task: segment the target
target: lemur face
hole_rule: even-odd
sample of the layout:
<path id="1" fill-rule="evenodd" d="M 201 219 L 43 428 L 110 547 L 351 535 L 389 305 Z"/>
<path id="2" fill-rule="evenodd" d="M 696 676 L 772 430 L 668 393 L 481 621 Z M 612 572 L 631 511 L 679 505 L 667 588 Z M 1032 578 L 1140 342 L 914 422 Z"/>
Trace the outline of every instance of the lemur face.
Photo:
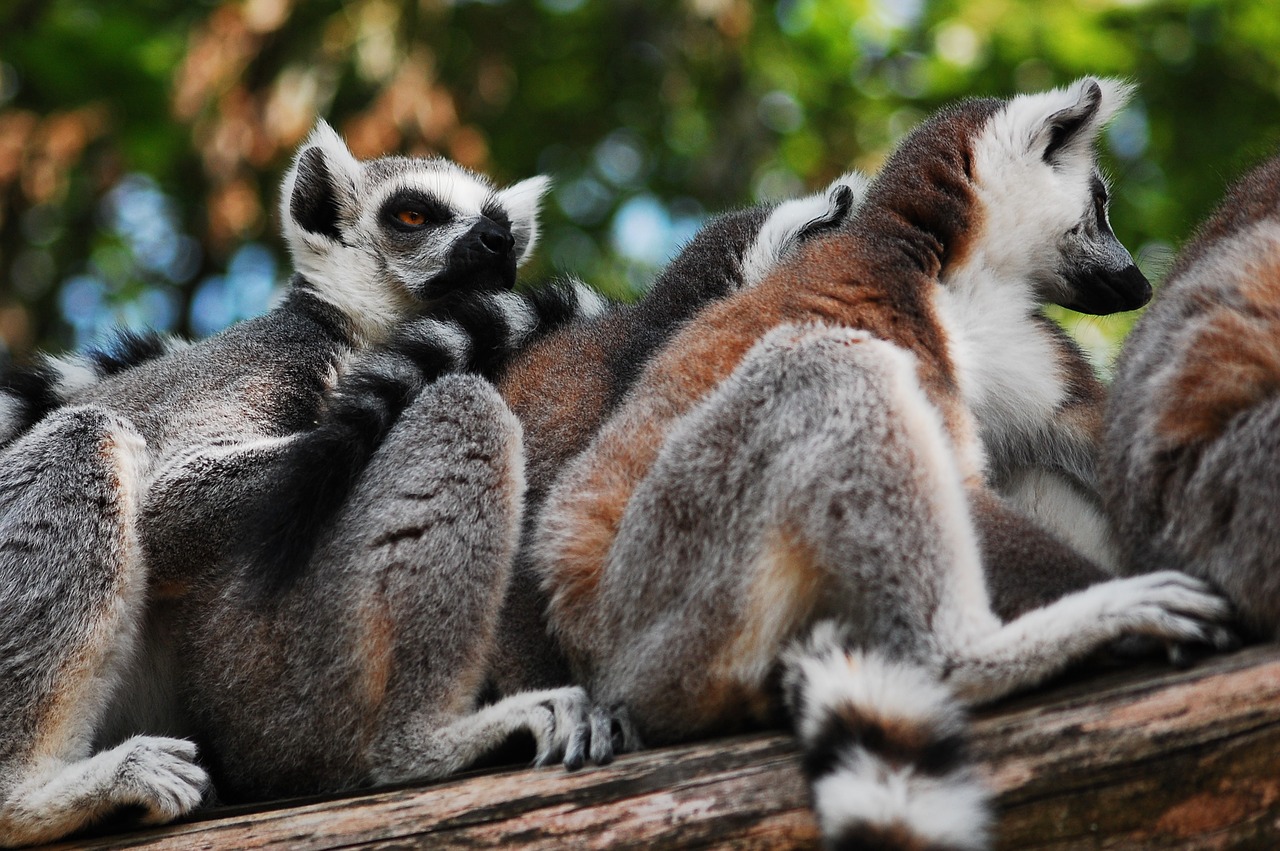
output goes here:
<path id="1" fill-rule="evenodd" d="M 536 212 L 513 203 L 510 194 L 497 191 L 484 178 L 443 159 L 422 160 L 393 157 L 365 163 L 367 205 L 361 215 L 362 230 L 391 275 L 419 300 L 435 299 L 457 289 L 512 289 L 518 265 L 531 249 L 530 233 L 536 229 Z M 512 188 L 523 192 L 531 187 L 520 184 Z"/>
<path id="2" fill-rule="evenodd" d="M 1085 79 L 1065 89 L 1014 98 L 990 121 L 974 143 L 974 175 L 978 197 L 984 201 L 985 224 L 982 250 L 998 265 L 1032 282 L 1040 300 L 1094 315 L 1141 308 L 1151 297 L 1151 287 L 1111 228 L 1107 215 L 1108 189 L 1097 165 L 1094 144 L 1101 127 L 1127 102 L 1130 87 L 1117 81 Z"/>
<path id="3" fill-rule="evenodd" d="M 414 301 L 432 300 L 461 289 L 512 289 L 519 264 L 532 253 L 538 230 L 538 205 L 549 181 L 539 176 L 499 191 L 484 177 L 442 158 L 385 157 L 358 162 L 328 125 L 321 123 L 302 149 L 285 183 L 282 204 L 286 232 L 298 270 L 323 288 L 335 289 L 365 281 L 388 290 L 394 297 Z"/>

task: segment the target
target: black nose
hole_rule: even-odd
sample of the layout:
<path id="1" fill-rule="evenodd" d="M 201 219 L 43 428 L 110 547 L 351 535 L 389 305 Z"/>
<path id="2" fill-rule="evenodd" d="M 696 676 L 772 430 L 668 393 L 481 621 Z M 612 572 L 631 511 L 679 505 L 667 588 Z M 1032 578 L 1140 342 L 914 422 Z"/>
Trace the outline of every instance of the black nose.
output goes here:
<path id="1" fill-rule="evenodd" d="M 495 255 L 506 255 L 514 248 L 514 239 L 509 228 L 500 225 L 486 217 L 482 217 L 465 238 L 471 247 L 481 253 L 486 252 Z"/>
<path id="2" fill-rule="evenodd" d="M 1121 311 L 1135 310 L 1147 304 L 1153 293 L 1152 287 L 1149 281 L 1136 265 L 1130 265 L 1118 276 L 1119 282 L 1116 288 L 1120 296 L 1122 302 Z"/>
<path id="3" fill-rule="evenodd" d="M 1150 283 L 1136 265 L 1131 264 L 1121 269 L 1112 271 L 1098 267 L 1082 269 L 1069 279 L 1072 292 L 1071 298 L 1058 302 L 1063 306 L 1076 311 L 1093 315 L 1106 315 L 1139 309 L 1150 300 L 1153 291 Z"/>

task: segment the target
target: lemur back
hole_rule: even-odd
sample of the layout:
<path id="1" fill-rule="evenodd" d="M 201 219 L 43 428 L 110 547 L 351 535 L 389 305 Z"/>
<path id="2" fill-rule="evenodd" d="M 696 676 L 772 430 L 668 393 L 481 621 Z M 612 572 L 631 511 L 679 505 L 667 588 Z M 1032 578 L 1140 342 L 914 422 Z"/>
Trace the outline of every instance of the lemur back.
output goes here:
<path id="1" fill-rule="evenodd" d="M 551 484 L 569 461 L 585 447 L 597 429 L 619 405 L 645 365 L 683 323 L 708 304 L 760 281 L 803 243 L 829 233 L 845 223 L 866 192 L 866 179 L 850 172 L 817 193 L 776 204 L 757 206 L 721 215 L 705 225 L 675 257 L 636 304 L 602 302 L 600 311 L 555 331 L 516 356 L 497 384 L 502 394 L 523 425 L 526 466 L 525 542 L 532 532 Z M 489 685 L 497 695 L 534 687 L 546 687 L 570 682 L 569 671 L 547 631 L 545 617 L 546 599 L 532 570 L 525 545 L 521 546 L 502 616 Z"/>
<path id="2" fill-rule="evenodd" d="M 953 740 L 954 716 L 931 696 L 924 707 L 914 697 L 922 680 L 937 683 L 965 701 L 983 702 L 1035 684 L 1123 633 L 1227 642 L 1225 605 L 1196 580 L 1171 572 L 1103 583 L 1002 623 L 989 604 L 973 507 L 991 499 L 982 428 L 1018 438 L 1020 424 L 989 419 L 997 393 L 1040 391 L 1028 421 L 1043 421 L 1068 400 L 1037 377 L 994 373 L 992 355 L 1001 340 L 1027 334 L 1052 356 L 1039 334 L 1038 306 L 1048 301 L 1099 312 L 1140 305 L 1149 287 L 1107 225 L 1105 188 L 1095 166 L 1092 141 L 1125 99 L 1123 85 L 1086 79 L 1071 88 L 1007 101 L 969 101 L 940 113 L 913 131 L 885 165 L 847 229 L 804 247 L 761 283 L 699 312 L 649 364 L 626 401 L 554 485 L 532 548 L 550 600 L 549 621 L 577 676 L 599 702 L 624 706 L 647 741 L 669 741 L 769 720 L 783 708 L 774 697 L 781 678 L 804 749 L 824 834 L 835 845 L 982 847 L 988 815 L 957 750 L 922 774 L 929 743 Z M 1009 324 L 987 331 L 991 310 Z"/>
<path id="3" fill-rule="evenodd" d="M 1274 514 L 1280 490 L 1280 159 L 1272 158 L 1230 187 L 1223 202 L 1180 253 L 1154 301 L 1128 337 L 1120 355 L 1107 413 L 1103 479 L 1108 507 L 1116 523 L 1128 574 L 1172 567 L 1206 579 L 1226 592 L 1252 636 L 1267 639 L 1280 635 L 1280 574 L 1273 568 L 1280 545 Z"/>
<path id="4" fill-rule="evenodd" d="M 815 194 L 777 204 L 751 207 L 717 217 L 701 228 L 634 305 L 618 302 L 603 304 L 600 313 L 557 330 L 515 357 L 499 381 L 500 391 L 524 425 L 530 478 L 530 505 L 540 505 L 552 480 L 567 461 L 583 449 L 602 421 L 619 405 L 652 355 L 663 347 L 680 326 L 706 305 L 758 282 L 801 244 L 842 226 L 861 201 L 868 183 L 863 176 L 850 172 Z"/>
<path id="5" fill-rule="evenodd" d="M 520 729 L 534 734 L 539 761 L 607 759 L 609 742 L 590 742 L 585 695 L 577 688 L 524 694 L 475 712 L 475 703 L 519 528 L 523 475 L 518 426 L 491 386 L 477 377 L 439 376 L 466 369 L 494 374 L 515 349 L 573 315 L 583 290 L 566 288 L 526 297 L 510 293 L 517 265 L 535 245 L 542 177 L 503 190 L 447 161 L 386 158 L 359 163 L 323 124 L 300 151 L 282 192 L 282 213 L 297 272 L 285 301 L 264 316 L 187 347 L 139 345 L 71 382 L 45 374 L 49 410 L 0 453 L 0 648 L 0 846 L 48 841 L 135 804 L 149 823 L 171 820 L 198 805 L 212 771 L 224 801 L 321 791 L 455 772 Z M 456 618 L 445 625 L 429 614 L 444 608 Z"/>

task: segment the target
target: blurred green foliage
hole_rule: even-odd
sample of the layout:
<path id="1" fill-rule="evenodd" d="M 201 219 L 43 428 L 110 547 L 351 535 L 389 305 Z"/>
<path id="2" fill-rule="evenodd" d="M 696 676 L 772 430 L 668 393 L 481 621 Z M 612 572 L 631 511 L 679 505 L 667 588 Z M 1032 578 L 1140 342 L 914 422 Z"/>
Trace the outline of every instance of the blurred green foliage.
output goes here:
<path id="1" fill-rule="evenodd" d="M 872 171 L 898 139 L 928 112 L 954 98 L 1044 89 L 1086 74 L 1121 75 L 1139 84 L 1139 96 L 1106 133 L 1104 161 L 1115 182 L 1112 222 L 1153 277 L 1234 176 L 1272 150 L 1280 130 L 1280 12 L 1270 0 L 1212 3 L 1183 0 L 846 0 L 784 0 L 773 5 L 731 0 L 476 2 L 357 0 L 345 2 L 139 0 L 125 5 L 77 0 L 17 0 L 0 10 L 0 335 L 10 350 L 71 345 L 119 319 L 202 333 L 262 307 L 265 281 L 284 275 L 273 210 L 277 179 L 316 116 L 326 116 L 364 157 L 390 150 L 442 153 L 507 181 L 543 171 L 555 176 L 536 276 L 572 271 L 614 295 L 635 292 L 705 215 L 757 199 L 794 194 L 854 166 Z M 1101 350 L 1124 333 L 1132 317 L 1076 322 L 1063 315 L 1088 345 Z"/>

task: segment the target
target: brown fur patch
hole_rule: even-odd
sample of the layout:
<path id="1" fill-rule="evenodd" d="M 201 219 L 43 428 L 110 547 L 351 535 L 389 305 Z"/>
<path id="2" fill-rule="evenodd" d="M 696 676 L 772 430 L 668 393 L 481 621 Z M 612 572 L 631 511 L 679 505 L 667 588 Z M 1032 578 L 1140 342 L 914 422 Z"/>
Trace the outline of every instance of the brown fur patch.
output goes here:
<path id="1" fill-rule="evenodd" d="M 1280 316 L 1246 315 L 1221 307 L 1208 317 L 1206 326 L 1196 335 L 1169 389 L 1168 398 L 1157 425 L 1158 435 L 1171 447 L 1212 440 L 1217 437 L 1234 417 L 1280 391 Z"/>
<path id="2" fill-rule="evenodd" d="M 565 464 L 585 447 L 605 417 L 612 391 L 610 377 L 605 366 L 606 352 L 597 335 L 589 329 L 572 328 L 539 341 L 513 363 L 499 382 L 499 392 L 522 423 L 527 464 L 526 477 L 537 502 Z"/>
<path id="3" fill-rule="evenodd" d="M 900 716 L 889 716 L 867 712 L 866 708 L 845 704 L 835 709 L 834 713 L 848 729 L 857 731 L 869 749 L 882 759 L 897 765 L 916 765 L 922 762 L 926 753 L 937 744 L 938 738 L 934 729 L 926 723 Z"/>
<path id="4" fill-rule="evenodd" d="M 561 548 L 552 570 L 555 588 L 552 601 L 552 618 L 559 623 L 583 623 L 587 618 L 601 580 L 608 551 L 616 535 L 632 491 L 659 450 L 664 434 L 658 422 L 652 422 L 627 430 L 603 435 L 600 451 L 602 456 L 612 458 L 616 463 L 595 465 L 578 485 L 576 497 L 564 506 L 564 522 L 579 532 Z"/>
<path id="5" fill-rule="evenodd" d="M 171 601 L 183 599 L 192 593 L 194 585 L 190 578 L 165 578 L 152 583 L 149 591 L 151 601 Z"/>
<path id="6" fill-rule="evenodd" d="M 744 717 L 755 723 L 764 723 L 770 718 L 773 709 L 768 691 L 768 680 L 785 643 L 796 635 L 809 620 L 828 577 L 816 564 L 812 550 L 794 533 L 783 530 L 767 542 L 741 608 L 735 611 L 727 600 L 721 632 L 725 640 L 720 649 L 708 648 L 712 658 L 704 691 L 698 701 L 698 712 L 707 721 Z"/>
<path id="7" fill-rule="evenodd" d="M 361 693 L 371 711 L 381 706 L 386 696 L 394 665 L 394 651 L 396 636 L 396 626 L 391 614 L 389 602 L 380 594 L 376 594 L 367 599 L 359 610 L 355 656 L 360 666 L 361 676 Z"/>

